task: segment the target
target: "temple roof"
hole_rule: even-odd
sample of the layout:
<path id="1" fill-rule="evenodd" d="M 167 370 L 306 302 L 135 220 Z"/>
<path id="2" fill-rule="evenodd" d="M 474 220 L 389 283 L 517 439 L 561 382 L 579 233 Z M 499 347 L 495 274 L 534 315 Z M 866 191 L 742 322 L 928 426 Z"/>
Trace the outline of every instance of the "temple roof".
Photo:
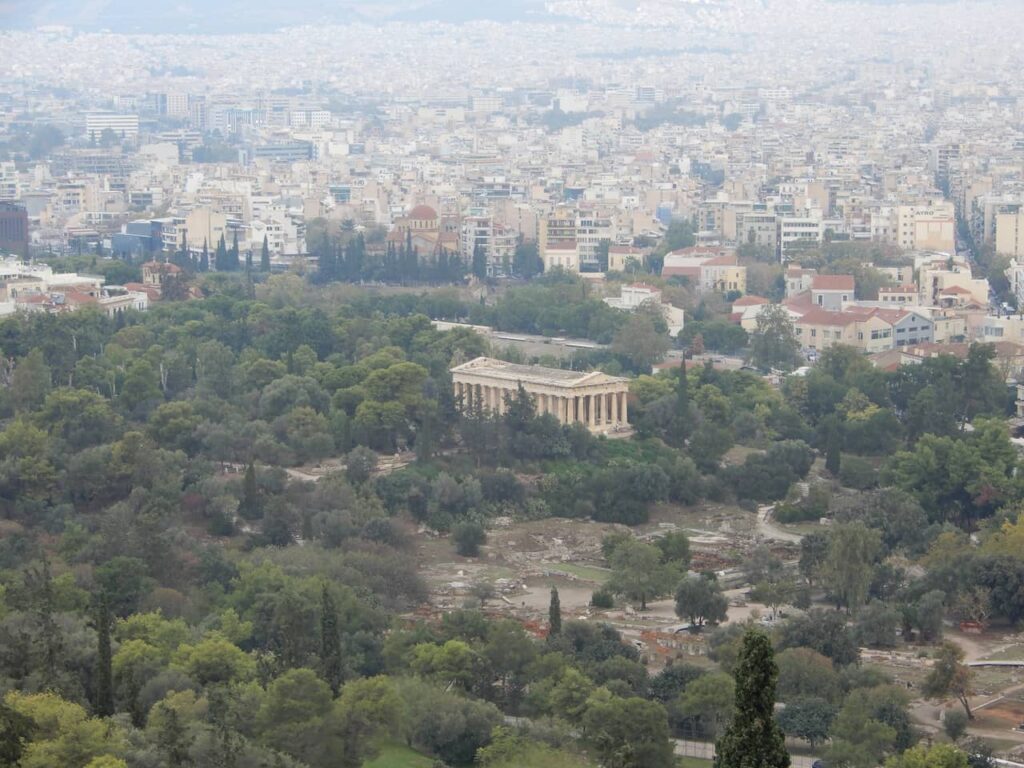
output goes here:
<path id="1" fill-rule="evenodd" d="M 599 371 L 584 372 L 552 368 L 535 365 L 516 364 L 488 357 L 479 357 L 475 359 L 451 369 L 452 374 L 472 374 L 513 383 L 534 384 L 570 388 L 607 384 L 628 384 L 629 379 L 611 376 Z"/>

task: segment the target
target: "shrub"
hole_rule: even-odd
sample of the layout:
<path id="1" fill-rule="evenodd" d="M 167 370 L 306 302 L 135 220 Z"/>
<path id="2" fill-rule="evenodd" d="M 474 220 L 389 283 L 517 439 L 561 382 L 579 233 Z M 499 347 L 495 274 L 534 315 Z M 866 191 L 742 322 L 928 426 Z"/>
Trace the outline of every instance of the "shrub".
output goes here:
<path id="1" fill-rule="evenodd" d="M 878 474 L 875 468 L 868 460 L 855 456 L 848 455 L 843 457 L 839 475 L 840 482 L 844 486 L 860 490 L 866 490 L 877 486 L 878 480 Z"/>
<path id="2" fill-rule="evenodd" d="M 479 549 L 486 541 L 486 532 L 481 524 L 474 522 L 465 522 L 454 526 L 452 537 L 458 554 L 465 557 L 476 557 L 479 553 Z"/>
<path id="3" fill-rule="evenodd" d="M 606 588 L 602 587 L 592 593 L 591 606 L 600 609 L 610 609 L 614 607 L 614 595 Z"/>
<path id="4" fill-rule="evenodd" d="M 952 741 L 956 742 L 965 734 L 968 723 L 968 719 L 966 713 L 959 709 L 953 709 L 945 712 L 943 719 L 943 726 L 946 733 Z"/>

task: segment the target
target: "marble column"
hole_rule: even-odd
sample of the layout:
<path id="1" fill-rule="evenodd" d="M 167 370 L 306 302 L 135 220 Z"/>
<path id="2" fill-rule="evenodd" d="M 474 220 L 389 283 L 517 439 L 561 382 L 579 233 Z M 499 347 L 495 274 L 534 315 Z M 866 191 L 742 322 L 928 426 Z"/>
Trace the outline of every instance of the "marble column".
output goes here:
<path id="1" fill-rule="evenodd" d="M 621 404 L 621 420 L 623 424 L 628 425 L 628 393 L 623 391 L 620 395 L 622 399 Z"/>
<path id="2" fill-rule="evenodd" d="M 611 420 L 613 425 L 619 425 L 619 393 L 615 392 L 610 394 L 611 404 Z"/>
<path id="3" fill-rule="evenodd" d="M 588 427 L 594 428 L 597 424 L 597 397 L 594 395 L 587 396 L 589 408 L 588 409 Z"/>

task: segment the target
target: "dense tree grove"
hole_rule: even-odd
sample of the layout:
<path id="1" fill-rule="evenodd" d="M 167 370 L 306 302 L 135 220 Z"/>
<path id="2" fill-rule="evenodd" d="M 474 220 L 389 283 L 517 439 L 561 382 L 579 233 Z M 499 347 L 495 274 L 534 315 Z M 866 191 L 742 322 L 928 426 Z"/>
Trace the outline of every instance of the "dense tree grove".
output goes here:
<path id="1" fill-rule="evenodd" d="M 344 243 L 324 238 L 318 286 L 295 275 L 269 276 L 269 252 L 242 274 L 207 274 L 198 281 L 204 299 L 160 302 L 147 313 L 108 318 L 97 312 L 17 315 L 0 322 L 0 761 L 21 766 L 361 766 L 384 743 L 404 743 L 448 765 L 672 766 L 672 737 L 719 739 L 722 765 L 785 765 L 782 733 L 827 752 L 830 766 L 957 764 L 958 756 L 916 748 L 904 691 L 858 663 L 858 647 L 942 641 L 943 617 L 1016 623 L 1024 619 L 1024 474 L 1003 420 L 1010 397 L 988 347 L 886 373 L 841 346 L 827 351 L 814 369 L 774 387 L 757 373 L 692 364 L 651 375 L 667 344 L 662 321 L 647 311 L 624 317 L 566 275 L 551 274 L 482 305 L 463 301 L 453 290 L 385 295 L 341 285 L 368 269 L 358 236 Z M 707 499 L 753 511 L 774 501 L 780 522 L 831 518 L 833 524 L 807 535 L 788 565 L 766 546 L 743 552 L 740 571 L 754 598 L 774 614 L 788 605 L 805 609 L 764 635 L 726 619 L 729 603 L 716 573 L 698 573 L 687 535 L 677 529 L 641 538 L 619 526 L 602 543 L 608 578 L 593 603 L 645 610 L 654 600 L 671 600 L 685 631 L 704 634 L 717 669 L 674 663 L 651 675 L 639 652 L 607 624 L 563 619 L 561 597 L 552 588 L 543 640 L 516 622 L 483 615 L 494 585 L 474 584 L 472 605 L 431 622 L 402 619 L 427 598 L 409 533 L 419 526 L 446 537 L 453 558 L 486 558 L 493 520 L 584 519 L 633 526 L 648 522 L 657 504 L 691 505 Z M 609 344 L 572 362 L 638 374 L 631 381 L 632 440 L 607 440 L 538 412 L 524 388 L 508 395 L 500 416 L 455 400 L 448 368 L 484 353 L 520 359 L 467 329 L 439 332 L 430 318 L 465 319 L 511 330 L 586 336 Z M 954 645 L 939 649 L 926 695 L 967 701 L 971 680 Z M 781 322 L 761 330 L 759 365 L 787 368 L 792 349 Z M 239 272 L 237 246 L 220 241 L 212 258 Z M 399 270 L 409 248 L 391 245 Z"/>

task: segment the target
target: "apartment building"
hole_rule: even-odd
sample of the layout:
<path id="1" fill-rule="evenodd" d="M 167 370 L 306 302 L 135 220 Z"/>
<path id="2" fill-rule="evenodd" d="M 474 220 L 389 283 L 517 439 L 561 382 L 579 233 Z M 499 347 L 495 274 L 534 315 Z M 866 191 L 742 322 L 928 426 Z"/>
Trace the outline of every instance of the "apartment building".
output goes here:
<path id="1" fill-rule="evenodd" d="M 0 252 L 6 252 L 21 255 L 26 253 L 29 241 L 29 228 L 27 211 L 25 207 L 9 202 L 0 202 Z"/>
<path id="2" fill-rule="evenodd" d="M 822 219 L 815 217 L 780 217 L 778 221 L 778 246 L 780 259 L 784 262 L 798 256 L 801 248 L 822 242 L 824 231 Z"/>
<path id="3" fill-rule="evenodd" d="M 668 253 L 665 257 L 662 270 L 662 278 L 676 277 L 685 278 L 701 292 L 746 293 L 746 267 L 738 264 L 735 249 L 730 247 L 695 246 Z"/>
<path id="4" fill-rule="evenodd" d="M 647 305 L 657 308 L 662 314 L 668 327 L 669 335 L 674 338 L 684 329 L 684 314 L 683 310 L 663 301 L 661 290 L 645 284 L 638 283 L 621 287 L 619 297 L 608 297 L 604 299 L 605 303 L 612 307 L 623 311 L 634 312 L 641 307 Z"/>
<path id="5" fill-rule="evenodd" d="M 955 233 L 956 229 L 954 204 L 949 201 L 934 201 L 924 205 L 901 205 L 896 208 L 896 244 L 905 250 L 935 250 L 955 253 Z"/>
<path id="6" fill-rule="evenodd" d="M 879 288 L 878 295 L 878 301 L 883 305 L 896 307 L 911 306 L 918 306 L 920 303 L 920 296 L 916 284 L 910 284 L 906 285 L 884 286 Z"/>
<path id="7" fill-rule="evenodd" d="M 995 249 L 998 254 L 1010 256 L 1016 259 L 1024 259 L 1024 205 L 1015 211 L 1007 211 L 996 215 Z"/>
<path id="8" fill-rule="evenodd" d="M 849 275 L 815 275 L 811 280 L 811 300 L 813 305 L 831 311 L 841 311 L 845 304 L 854 300 L 855 296 L 855 282 L 853 277 Z"/>
<path id="9" fill-rule="evenodd" d="M 139 116 L 132 114 L 120 114 L 108 112 L 92 113 L 86 115 L 86 137 L 92 142 L 99 142 L 105 131 L 110 131 L 118 140 L 137 140 L 139 132 Z"/>
<path id="10" fill-rule="evenodd" d="M 926 306 L 949 307 L 965 306 L 969 304 L 984 307 L 988 305 L 989 285 L 987 280 L 973 278 L 970 266 L 962 263 L 944 263 L 940 261 L 922 265 L 919 270 L 919 303 Z"/>
<path id="11" fill-rule="evenodd" d="M 577 243 L 573 240 L 550 240 L 547 244 L 542 254 L 545 272 L 555 269 L 560 269 L 575 273 L 580 271 Z"/>
<path id="12" fill-rule="evenodd" d="M 809 292 L 812 286 L 813 280 L 817 275 L 817 270 L 813 269 L 804 269 L 798 264 L 792 264 L 787 266 L 784 276 L 785 282 L 785 295 L 787 299 L 802 293 Z"/>
<path id="13" fill-rule="evenodd" d="M 845 344 L 856 348 L 867 354 L 871 354 L 899 347 L 933 341 L 933 329 L 931 321 L 923 314 L 902 310 L 892 310 L 861 307 L 849 308 L 839 313 L 815 307 L 806 312 L 793 323 L 797 339 L 805 349 L 821 351 L 835 344 Z"/>

